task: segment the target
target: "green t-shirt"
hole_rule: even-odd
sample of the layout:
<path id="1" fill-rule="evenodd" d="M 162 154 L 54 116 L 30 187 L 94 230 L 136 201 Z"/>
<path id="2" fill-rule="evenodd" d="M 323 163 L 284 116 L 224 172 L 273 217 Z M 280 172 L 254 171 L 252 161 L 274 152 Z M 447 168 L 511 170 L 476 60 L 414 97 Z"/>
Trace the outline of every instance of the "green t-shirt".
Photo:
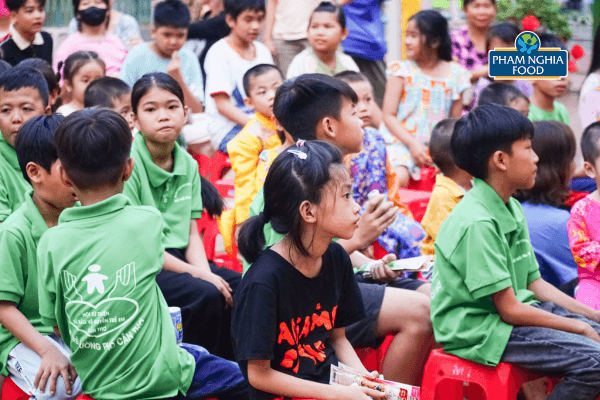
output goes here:
<path id="1" fill-rule="evenodd" d="M 97 399 L 156 399 L 176 396 L 178 391 L 185 394 L 191 383 L 195 368 L 195 358 L 176 343 L 175 332 L 167 305 L 155 279 L 163 264 L 165 225 L 159 213 L 154 208 L 133 206 L 126 196 L 118 194 L 94 205 L 67 209 L 60 216 L 58 226 L 47 231 L 41 238 L 38 249 L 40 313 L 44 324 L 59 327 L 65 342 L 72 351 L 71 360 L 82 381 L 84 392 Z"/>
<path id="2" fill-rule="evenodd" d="M 561 122 L 567 125 L 570 125 L 570 117 L 568 112 L 565 106 L 555 100 L 553 103 L 554 109 L 552 113 L 549 113 L 542 109 L 532 104 L 529 105 L 529 112 L 528 117 L 532 122 L 539 121 L 549 121 L 553 120 Z"/>
<path id="3" fill-rule="evenodd" d="M 201 184 L 198 166 L 197 162 L 176 143 L 173 152 L 174 163 L 172 172 L 168 172 L 157 166 L 152 160 L 142 135 L 138 132 L 135 137 L 132 147 L 131 156 L 135 161 L 132 177 L 126 183 L 123 193 L 129 197 L 134 205 L 151 206 L 159 210 L 170 231 L 164 242 L 165 248 L 175 248 L 182 249 L 187 247 L 189 243 L 190 225 L 192 219 L 201 219 L 203 208 L 201 193 Z"/>
<path id="4" fill-rule="evenodd" d="M 0 136 L 0 222 L 4 221 L 11 214 L 19 208 L 24 203 L 27 192 L 32 189 L 31 185 L 25 180 L 19 165 L 15 149 Z"/>
<path id="5" fill-rule="evenodd" d="M 2 254 L 2 268 L 0 268 L 0 300 L 8 301 L 16 303 L 18 309 L 42 335 L 48 335 L 52 333 L 54 327 L 42 324 L 39 308 L 38 291 L 37 249 L 41 235 L 49 229 L 31 198 L 31 190 L 26 194 L 24 204 L 7 218 L 0 226 L 0 254 Z M 6 366 L 9 354 L 19 341 L 6 329 L 0 325 L 0 374 L 9 375 Z"/>
<path id="6" fill-rule="evenodd" d="M 433 272 L 431 298 L 431 316 L 436 342 L 442 343 L 446 352 L 487 365 L 495 365 L 500 361 L 513 327 L 502 322 L 491 298 L 492 294 L 512 286 L 519 301 L 525 304 L 537 303 L 533 293 L 527 289 L 527 285 L 540 277 L 539 269 L 530 240 L 524 213 L 518 201 L 512 198 L 505 204 L 493 189 L 482 180 L 474 179 L 473 187 L 453 210 L 442 225 L 435 243 L 436 257 Z"/>

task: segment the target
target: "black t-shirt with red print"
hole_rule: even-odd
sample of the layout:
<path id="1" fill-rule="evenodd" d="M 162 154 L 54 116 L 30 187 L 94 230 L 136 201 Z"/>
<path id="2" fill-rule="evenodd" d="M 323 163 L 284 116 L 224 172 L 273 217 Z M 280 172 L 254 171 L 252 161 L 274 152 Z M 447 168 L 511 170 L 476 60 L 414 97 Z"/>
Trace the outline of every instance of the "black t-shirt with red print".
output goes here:
<path id="1" fill-rule="evenodd" d="M 329 341 L 330 331 L 334 328 L 345 327 L 363 318 L 365 314 L 363 303 L 348 254 L 339 244 L 332 242 L 323 256 L 321 272 L 315 278 L 307 278 L 277 253 L 269 249 L 265 250 L 244 276 L 235 296 L 232 323 L 232 336 L 235 355 L 243 374 L 247 378 L 247 360 L 271 360 L 271 367 L 275 370 L 304 379 L 324 383 L 329 382 L 330 366 L 338 362 Z M 250 387 L 250 399 L 269 399 L 277 396 L 254 389 Z"/>

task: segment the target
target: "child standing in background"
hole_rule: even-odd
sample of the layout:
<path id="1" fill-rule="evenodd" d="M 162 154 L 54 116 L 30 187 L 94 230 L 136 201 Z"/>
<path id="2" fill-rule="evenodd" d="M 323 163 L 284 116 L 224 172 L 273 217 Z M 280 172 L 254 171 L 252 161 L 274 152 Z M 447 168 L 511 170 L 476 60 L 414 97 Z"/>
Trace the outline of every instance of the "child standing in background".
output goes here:
<path id="1" fill-rule="evenodd" d="M 70 55 L 64 63 L 59 63 L 59 71 L 63 68 L 62 74 L 67 96 L 71 98 L 70 102 L 59 107 L 56 112 L 68 117 L 72 112 L 84 109 L 84 94 L 87 87 L 91 82 L 106 75 L 106 67 L 104 61 L 99 57 L 97 53 L 90 51 L 79 51 Z"/>
<path id="2" fill-rule="evenodd" d="M 121 115 L 128 123 L 133 132 L 135 128 L 131 104 L 131 89 L 128 84 L 118 78 L 110 77 L 102 77 L 89 84 L 84 93 L 84 108 L 97 107 L 112 109 Z"/>
<path id="3" fill-rule="evenodd" d="M 406 32 L 406 49 L 408 60 L 389 63 L 390 75 L 387 82 L 383 108 L 383 116 L 386 129 L 381 130 L 387 145 L 390 161 L 399 177 L 401 186 L 406 187 L 411 177 L 416 180 L 420 179 L 420 166 L 431 164 L 431 159 L 427 152 L 431 131 L 437 122 L 448 117 L 459 118 L 462 111 L 462 93 L 470 87 L 470 73 L 451 59 L 452 47 L 446 19 L 436 11 L 425 10 L 417 13 L 409 19 Z"/>

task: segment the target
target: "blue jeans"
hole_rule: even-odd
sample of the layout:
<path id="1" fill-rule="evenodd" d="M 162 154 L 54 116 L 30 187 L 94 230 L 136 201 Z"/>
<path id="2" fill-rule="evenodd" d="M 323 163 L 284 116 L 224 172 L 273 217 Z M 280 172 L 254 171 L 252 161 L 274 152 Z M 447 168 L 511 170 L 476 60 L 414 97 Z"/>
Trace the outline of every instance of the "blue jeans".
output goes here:
<path id="1" fill-rule="evenodd" d="M 192 382 L 185 396 L 180 396 L 177 398 L 196 399 L 208 397 L 215 397 L 221 400 L 248 399 L 248 386 L 246 381 L 243 376 L 237 363 L 212 355 L 206 350 L 199 346 L 184 343 L 180 346 L 194 356 L 196 362 L 196 366 Z"/>
<path id="2" fill-rule="evenodd" d="M 218 151 L 223 153 L 228 154 L 227 145 L 243 128 L 244 127 L 240 125 L 236 125 L 227 133 L 221 142 L 219 146 Z"/>
<path id="3" fill-rule="evenodd" d="M 593 400 L 600 392 L 600 344 L 584 336 L 548 328 L 521 326 L 514 327 L 503 355 L 500 361 L 517 364 L 530 370 L 550 375 L 557 375 L 565 378 L 554 389 L 546 400 Z M 589 324 L 600 334 L 600 325 L 577 314 L 573 314 L 561 307 L 551 302 L 533 304 L 533 306 L 559 316 L 583 321 Z"/>

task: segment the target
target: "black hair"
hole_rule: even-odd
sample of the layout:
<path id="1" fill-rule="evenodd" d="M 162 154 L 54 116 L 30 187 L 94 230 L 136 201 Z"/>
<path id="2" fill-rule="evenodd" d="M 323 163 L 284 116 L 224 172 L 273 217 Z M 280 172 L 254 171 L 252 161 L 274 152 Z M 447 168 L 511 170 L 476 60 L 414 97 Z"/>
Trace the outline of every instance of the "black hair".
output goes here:
<path id="1" fill-rule="evenodd" d="M 42 75 L 36 70 L 32 68 L 22 67 L 14 67 L 0 75 L 0 91 L 10 92 L 19 90 L 25 88 L 34 88 L 39 94 L 40 100 L 42 101 L 44 108 L 48 106 L 49 91 L 47 82 Z"/>
<path id="2" fill-rule="evenodd" d="M 7 71 L 13 67 L 12 65 L 5 61 L 4 60 L 0 60 L 0 74 L 1 74 Z"/>
<path id="3" fill-rule="evenodd" d="M 600 25 L 596 30 L 593 41 L 591 60 L 590 67 L 587 74 L 588 75 L 599 70 L 600 68 Z"/>
<path id="4" fill-rule="evenodd" d="M 345 13 L 343 7 L 339 6 L 328 1 L 322 1 L 315 9 L 312 13 L 309 22 L 309 26 L 312 21 L 312 17 L 315 13 L 322 12 L 331 13 L 335 15 L 337 21 L 344 30 L 346 27 L 346 20 Z"/>
<path id="5" fill-rule="evenodd" d="M 106 185 L 116 185 L 130 156 L 130 152 L 132 141 L 130 128 L 125 119 L 115 111 L 106 109 L 91 108 L 75 112 L 66 117 L 59 126 L 55 136 L 55 143 L 59 158 L 68 177 L 76 188 L 86 190 L 94 189 Z"/>
<path id="6" fill-rule="evenodd" d="M 72 79 L 82 67 L 91 62 L 95 62 L 99 64 L 106 74 L 106 65 L 96 52 L 81 50 L 69 55 L 64 62 L 62 61 L 58 63 L 58 69 L 59 75 L 62 69 L 62 76 L 65 81 L 71 81 Z"/>
<path id="7" fill-rule="evenodd" d="M 490 45 L 490 41 L 494 38 L 498 39 L 505 43 L 509 43 L 511 47 L 515 42 L 517 37 L 520 33 L 520 29 L 513 24 L 509 23 L 501 23 L 492 26 L 488 29 L 486 40 L 487 44 L 486 46 L 488 51 L 493 50 L 489 47 Z"/>
<path id="8" fill-rule="evenodd" d="M 188 6 L 179 0 L 164 0 L 157 4 L 154 10 L 154 26 L 157 28 L 161 27 L 184 28 L 188 28 L 191 21 L 191 15 Z"/>
<path id="9" fill-rule="evenodd" d="M 72 0 L 73 8 L 73 12 L 75 16 L 77 22 L 78 30 L 81 31 L 81 23 L 78 17 L 79 9 L 79 7 L 81 0 Z M 105 23 L 104 23 L 106 27 L 108 27 L 110 22 L 110 1 L 108 0 L 102 0 L 107 6 L 107 14 Z"/>
<path id="10" fill-rule="evenodd" d="M 265 4 L 265 0 L 224 0 L 224 6 L 225 14 L 231 16 L 235 20 L 237 20 L 238 16 L 245 11 L 249 10 L 259 12 L 266 12 Z"/>
<path id="11" fill-rule="evenodd" d="M 435 164 L 446 177 L 453 172 L 456 168 L 453 158 L 450 143 L 455 125 L 458 120 L 454 118 L 449 118 L 440 121 L 433 128 L 429 144 L 429 150 L 431 158 Z"/>
<path id="12" fill-rule="evenodd" d="M 488 160 L 497 151 L 502 151 L 512 155 L 512 146 L 516 141 L 533 138 L 534 132 L 533 126 L 530 120 L 517 111 L 511 108 L 492 103 L 477 107 L 457 121 L 451 139 L 451 149 L 455 164 L 460 168 L 466 171 L 474 177 L 484 180 L 488 177 Z"/>
<path id="13" fill-rule="evenodd" d="M 347 71 L 340 72 L 334 75 L 334 77 L 340 79 L 345 82 L 348 83 L 366 82 L 370 83 L 368 79 L 365 75 L 360 72 L 358 72 L 350 70 L 345 70 Z"/>
<path id="14" fill-rule="evenodd" d="M 114 100 L 118 99 L 123 96 L 131 93 L 131 89 L 128 84 L 118 78 L 110 77 L 102 77 L 90 83 L 86 89 L 84 95 L 84 108 L 95 107 L 102 107 L 112 109 L 114 108 Z"/>
<path id="15" fill-rule="evenodd" d="M 336 78 L 321 74 L 303 74 L 295 79 L 286 82 L 278 88 L 274 101 L 273 111 L 276 118 L 284 129 L 291 135 L 293 139 L 316 140 L 316 129 L 319 122 L 326 117 L 332 117 L 339 120 L 344 98 L 357 104 L 358 98 L 353 89 L 345 82 Z"/>
<path id="16" fill-rule="evenodd" d="M 264 185 L 264 209 L 261 215 L 249 218 L 241 228 L 238 238 L 238 249 L 243 257 L 250 263 L 255 262 L 265 246 L 264 226 L 267 219 L 270 223 L 274 231 L 280 234 L 289 235 L 293 245 L 303 256 L 308 255 L 308 250 L 302 242 L 302 218 L 299 209 L 302 202 L 307 201 L 313 204 L 320 204 L 324 188 L 333 177 L 332 167 L 345 171 L 340 151 L 334 146 L 325 142 L 311 141 L 304 143 L 302 147 L 293 146 L 279 155 L 274 161 L 267 175 Z M 307 154 L 305 159 L 290 151 Z"/>
<path id="17" fill-rule="evenodd" d="M 432 10 L 422 10 L 413 15 L 409 19 L 409 21 L 414 20 L 419 31 L 426 39 L 426 45 L 432 47 L 437 41 L 438 45 L 438 59 L 445 61 L 452 61 L 452 44 L 447 21 L 439 12 Z"/>
<path id="18" fill-rule="evenodd" d="M 544 33 L 539 35 L 540 43 L 540 47 L 548 48 L 547 47 L 559 48 L 562 50 L 567 50 L 567 48 L 565 44 L 559 38 L 554 35 L 548 33 Z"/>
<path id="19" fill-rule="evenodd" d="M 470 4 L 476 0 L 464 0 L 463 7 L 463 9 L 467 9 L 465 8 Z M 493 4 L 491 5 L 496 5 L 496 0 L 491 0 L 489 1 Z"/>
<path id="20" fill-rule="evenodd" d="M 5 0 L 5 4 L 9 11 L 14 12 L 18 12 L 18 10 L 25 6 L 27 0 Z M 46 6 L 46 0 L 36 0 L 39 6 L 44 7 Z"/>
<path id="21" fill-rule="evenodd" d="M 552 120 L 553 121 L 537 121 L 533 123 L 535 133 L 532 142 L 532 148 L 539 158 L 537 165 L 537 173 L 534 186 L 528 190 L 519 190 L 514 197 L 521 201 L 527 201 L 534 204 L 544 204 L 556 207 L 561 207 L 569 196 L 570 171 L 572 162 L 575 156 L 576 148 L 576 142 L 574 134 L 570 127 L 561 122 Z"/>
<path id="22" fill-rule="evenodd" d="M 251 79 L 263 75 L 269 72 L 274 70 L 278 72 L 281 76 L 283 81 L 285 78 L 282 72 L 277 66 L 270 64 L 259 64 L 249 69 L 244 75 L 242 80 L 243 86 L 246 96 L 249 96 L 249 92 L 251 88 Z"/>
<path id="23" fill-rule="evenodd" d="M 134 114 L 137 114 L 137 110 L 140 100 L 144 96 L 154 87 L 165 90 L 173 94 L 185 105 L 183 91 L 178 82 L 166 73 L 156 72 L 154 73 L 149 73 L 142 76 L 133 86 L 131 94 L 132 110 Z"/>
<path id="24" fill-rule="evenodd" d="M 509 107 L 511 103 L 519 98 L 523 98 L 529 102 L 529 99 L 518 88 L 513 85 L 499 82 L 493 82 L 484 88 L 480 93 L 478 101 L 478 106 L 480 106 L 491 103 L 496 103 L 496 104 Z"/>
<path id="25" fill-rule="evenodd" d="M 27 67 L 32 68 L 36 70 L 42 74 L 47 83 L 50 95 L 54 92 L 60 93 L 60 75 L 55 73 L 52 67 L 46 60 L 38 58 L 29 58 L 20 62 L 16 67 Z M 59 96 L 56 101 L 52 106 L 52 112 L 55 112 L 62 103 L 62 98 L 61 100 Z"/>
<path id="26" fill-rule="evenodd" d="M 54 142 L 55 133 L 59 125 L 65 117 L 59 114 L 34 117 L 21 126 L 15 140 L 15 148 L 20 168 L 24 177 L 27 182 L 31 183 L 25 167 L 30 162 L 36 163 L 49 173 L 53 163 L 58 159 L 57 151 Z"/>
<path id="27" fill-rule="evenodd" d="M 211 218 L 220 217 L 225 207 L 224 201 L 215 186 L 207 179 L 200 175 L 201 183 L 201 193 L 202 203 L 203 207 Z"/>
<path id="28" fill-rule="evenodd" d="M 596 161 L 600 155 L 600 151 L 599 147 L 600 143 L 600 122 L 594 122 L 585 128 L 581 138 L 581 148 L 584 161 L 588 162 L 594 165 Z"/>

